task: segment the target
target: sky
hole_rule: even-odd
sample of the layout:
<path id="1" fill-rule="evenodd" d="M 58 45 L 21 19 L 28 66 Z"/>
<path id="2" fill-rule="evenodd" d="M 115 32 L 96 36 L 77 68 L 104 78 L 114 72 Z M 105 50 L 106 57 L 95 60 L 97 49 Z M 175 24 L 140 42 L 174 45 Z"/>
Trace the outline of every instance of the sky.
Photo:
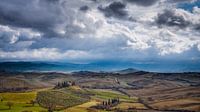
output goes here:
<path id="1" fill-rule="evenodd" d="M 200 0 L 1 0 L 0 5 L 0 61 L 53 61 L 79 63 L 85 63 L 109 60 L 116 61 L 130 61 L 141 60 L 141 62 L 152 60 L 159 60 L 164 61 L 168 60 L 173 61 L 183 61 L 181 60 L 200 62 Z"/>

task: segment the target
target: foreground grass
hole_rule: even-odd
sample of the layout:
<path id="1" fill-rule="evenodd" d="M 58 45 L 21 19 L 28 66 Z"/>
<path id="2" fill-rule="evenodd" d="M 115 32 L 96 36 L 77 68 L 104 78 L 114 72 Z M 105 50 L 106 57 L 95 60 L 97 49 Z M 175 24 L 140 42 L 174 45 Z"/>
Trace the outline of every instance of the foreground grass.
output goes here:
<path id="1" fill-rule="evenodd" d="M 0 112 L 20 112 L 27 111 L 38 112 L 42 111 L 40 112 L 45 111 L 47 110 L 40 107 L 40 106 L 36 104 L 37 105 L 33 106 L 23 103 L 14 103 L 14 106 L 10 109 L 8 109 L 7 105 L 6 107 L 4 101 L 3 104 L 1 101 L 0 106 Z"/>
<path id="2" fill-rule="evenodd" d="M 129 97 L 123 94 L 115 92 L 116 91 L 96 90 L 87 90 L 76 87 L 72 87 L 70 88 L 65 88 L 58 90 L 44 89 L 46 90 L 36 90 L 31 92 L 15 93 L 0 93 L 0 98 L 3 98 L 3 100 L 4 101 L 0 102 L 0 112 L 21 112 L 26 111 L 39 112 L 47 112 L 47 110 L 41 107 L 37 104 L 36 103 L 33 107 L 31 104 L 28 103 L 32 100 L 35 100 L 38 92 L 40 93 L 43 92 L 48 95 L 52 94 L 57 97 L 55 98 L 61 99 L 65 99 L 62 101 L 66 104 L 64 106 L 68 109 L 64 109 L 56 112 L 102 112 L 107 112 L 103 110 L 90 110 L 89 107 L 94 106 L 101 102 L 103 100 L 105 100 L 115 98 L 120 98 L 121 101 L 130 102 L 136 102 L 137 100 L 137 98 Z M 10 110 L 9 109 L 6 105 L 7 102 L 11 102 L 14 104 Z M 125 107 L 122 105 L 120 105 L 120 107 Z M 61 101 L 60 99 L 59 102 Z"/>
<path id="3" fill-rule="evenodd" d="M 25 103 L 30 102 L 30 101 L 35 99 L 37 92 L 27 92 L 23 93 L 0 93 L 0 98 L 3 98 L 3 101 L 8 101 L 18 103 Z"/>
<path id="4" fill-rule="evenodd" d="M 35 91 L 33 92 L 17 93 L 0 93 L 0 98 L 4 99 L 2 100 L 4 101 L 0 102 L 0 112 L 16 112 L 31 111 L 36 112 L 43 111 L 47 110 L 41 107 L 37 104 L 33 106 L 31 104 L 27 104 L 32 100 L 35 100 L 37 92 Z M 12 108 L 10 110 L 6 105 L 7 102 L 12 102 L 13 104 Z"/>

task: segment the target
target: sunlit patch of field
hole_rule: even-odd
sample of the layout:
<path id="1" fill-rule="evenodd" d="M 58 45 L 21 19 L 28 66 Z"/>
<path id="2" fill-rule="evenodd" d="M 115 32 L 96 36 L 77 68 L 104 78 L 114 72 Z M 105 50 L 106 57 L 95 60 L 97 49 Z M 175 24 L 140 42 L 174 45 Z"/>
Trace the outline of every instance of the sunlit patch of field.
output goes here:
<path id="1" fill-rule="evenodd" d="M 193 110 L 199 112 L 200 110 L 200 104 L 198 105 L 194 105 L 187 107 L 183 107 L 184 110 Z"/>
<path id="2" fill-rule="evenodd" d="M 143 104 L 139 103 L 131 103 L 127 102 L 123 102 L 118 105 L 112 108 L 118 108 L 126 110 L 130 108 L 139 109 L 147 109 Z"/>
<path id="3" fill-rule="evenodd" d="M 30 100 L 34 100 L 36 96 L 37 92 L 33 91 L 35 92 L 31 92 L 17 93 L 0 93 L 0 98 L 4 99 L 2 100 L 5 101 L 9 101 L 17 103 L 26 103 L 30 101 Z"/>
<path id="4" fill-rule="evenodd" d="M 109 92 L 118 94 L 122 94 L 120 92 L 112 90 L 113 89 L 93 89 L 93 90 L 101 92 Z"/>
<path id="5" fill-rule="evenodd" d="M 43 111 L 46 110 L 42 108 L 37 104 L 36 103 L 33 107 L 31 104 L 27 104 L 32 100 L 35 100 L 37 92 L 35 91 L 31 92 L 17 93 L 0 93 L 0 98 L 4 100 L 0 102 L 0 112 L 16 112 L 29 111 L 36 112 Z M 13 104 L 12 108 L 10 110 L 6 104 L 8 102 L 12 102 Z"/>
<path id="6" fill-rule="evenodd" d="M 67 112 L 88 112 L 88 108 L 92 106 L 94 106 L 100 103 L 101 102 L 99 102 L 95 100 L 92 100 L 88 102 L 80 105 L 69 108 L 64 111 Z"/>
<path id="7" fill-rule="evenodd" d="M 155 103 L 151 105 L 153 107 L 159 109 L 175 109 L 186 110 L 190 109 L 188 110 L 199 111 L 200 111 L 200 99 L 174 99 L 176 100 L 164 101 Z"/>
<path id="8" fill-rule="evenodd" d="M 74 90 L 83 90 L 78 86 L 71 86 L 70 88 Z"/>

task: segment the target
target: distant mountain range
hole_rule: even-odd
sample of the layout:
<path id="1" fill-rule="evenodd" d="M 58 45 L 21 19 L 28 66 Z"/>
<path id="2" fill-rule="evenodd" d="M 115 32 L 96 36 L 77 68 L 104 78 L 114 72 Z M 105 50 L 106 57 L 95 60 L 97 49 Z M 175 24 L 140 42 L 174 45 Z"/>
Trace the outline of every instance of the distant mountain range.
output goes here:
<path id="1" fill-rule="evenodd" d="M 93 72 L 91 71 L 100 72 L 104 72 L 109 71 L 116 72 L 125 73 L 129 71 L 133 71 L 137 69 L 132 69 L 130 68 L 125 70 L 119 71 L 120 70 L 124 68 L 120 68 L 120 65 L 113 65 L 109 63 L 109 64 L 98 63 L 80 64 L 67 63 L 51 62 L 0 62 L 0 71 L 9 71 L 16 72 L 14 71 L 23 72 L 41 71 L 45 72 L 46 71 L 66 72 L 74 72 L 76 71 L 83 72 L 83 73 L 88 71 Z"/>
<path id="2" fill-rule="evenodd" d="M 119 70 L 121 71 L 116 71 L 116 73 L 123 74 L 134 73 L 139 71 L 139 70 L 132 68 L 127 68 L 129 69 Z"/>
<path id="3" fill-rule="evenodd" d="M 184 62 L 184 64 L 180 62 L 166 63 L 168 62 L 162 63 L 148 63 L 140 62 L 142 63 L 134 62 L 100 62 L 85 64 L 80 64 L 56 62 L 0 62 L 0 71 L 6 71 L 17 72 L 15 71 L 22 72 L 33 72 L 31 71 L 38 72 L 71 72 L 82 71 L 109 72 L 113 72 L 122 74 L 126 74 L 131 72 L 144 71 L 163 72 L 200 72 L 200 63 L 193 63 L 189 62 L 188 64 Z"/>

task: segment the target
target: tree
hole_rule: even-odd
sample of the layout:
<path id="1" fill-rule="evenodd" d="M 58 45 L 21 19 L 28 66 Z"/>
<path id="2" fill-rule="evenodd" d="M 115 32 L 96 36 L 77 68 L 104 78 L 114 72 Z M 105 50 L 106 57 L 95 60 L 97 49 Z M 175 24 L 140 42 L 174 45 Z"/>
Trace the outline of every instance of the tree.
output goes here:
<path id="1" fill-rule="evenodd" d="M 14 104 L 11 102 L 7 102 L 6 105 L 7 106 L 8 106 L 10 110 L 11 108 Z"/>
<path id="2" fill-rule="evenodd" d="M 105 104 L 104 100 L 102 103 L 103 107 Z"/>
<path id="3" fill-rule="evenodd" d="M 58 81 L 57 88 L 60 88 L 61 86 L 61 85 Z"/>
<path id="4" fill-rule="evenodd" d="M 111 105 L 111 99 L 108 99 L 108 105 Z"/>
<path id="5" fill-rule="evenodd" d="M 3 102 L 3 97 L 0 97 L 0 101 Z"/>
<path id="6" fill-rule="evenodd" d="M 71 84 L 73 86 L 77 85 L 76 84 L 74 80 Z"/>

